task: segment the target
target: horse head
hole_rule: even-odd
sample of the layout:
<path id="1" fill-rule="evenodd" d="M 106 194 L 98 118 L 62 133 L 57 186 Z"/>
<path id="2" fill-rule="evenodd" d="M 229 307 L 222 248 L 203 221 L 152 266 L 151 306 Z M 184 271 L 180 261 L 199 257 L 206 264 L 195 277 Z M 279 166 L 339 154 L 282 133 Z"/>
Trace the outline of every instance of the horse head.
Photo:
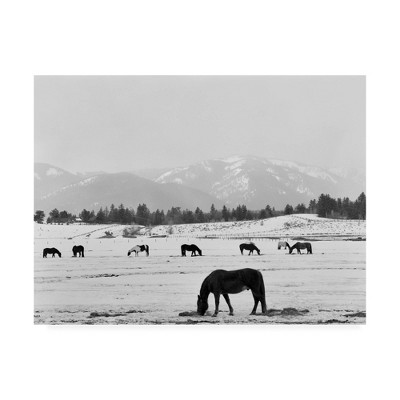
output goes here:
<path id="1" fill-rule="evenodd" d="M 256 246 L 255 249 L 257 251 L 258 255 L 260 255 L 260 251 Z"/>
<path id="2" fill-rule="evenodd" d="M 132 251 L 128 251 L 127 255 L 130 256 L 131 252 Z"/>
<path id="3" fill-rule="evenodd" d="M 197 306 L 197 312 L 198 314 L 203 316 L 207 310 L 208 308 L 208 304 L 207 300 L 202 299 L 200 296 L 201 295 L 198 295 Z"/>
<path id="4" fill-rule="evenodd" d="M 198 249 L 198 252 L 201 257 L 202 255 L 202 250 Z"/>

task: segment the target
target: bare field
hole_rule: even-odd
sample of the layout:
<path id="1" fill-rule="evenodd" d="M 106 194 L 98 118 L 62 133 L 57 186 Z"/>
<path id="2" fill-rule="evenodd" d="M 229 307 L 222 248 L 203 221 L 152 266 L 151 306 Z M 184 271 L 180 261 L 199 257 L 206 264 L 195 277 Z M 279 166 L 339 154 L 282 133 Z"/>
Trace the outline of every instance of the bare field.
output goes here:
<path id="1" fill-rule="evenodd" d="M 34 275 L 34 324 L 197 324 L 201 323 L 238 324 L 313 324 L 345 323 L 364 324 L 366 307 L 366 282 L 365 241 L 313 241 L 313 255 L 288 254 L 288 250 L 277 250 L 277 240 L 260 239 L 254 241 L 261 251 L 261 255 L 241 256 L 238 245 L 244 240 L 180 238 L 148 238 L 128 239 L 120 237 L 112 239 L 102 239 L 80 235 L 68 241 L 71 234 L 49 237 L 44 230 L 52 228 L 40 227 L 42 234 L 35 234 Z M 250 290 L 230 296 L 235 313 L 233 317 L 228 315 L 228 307 L 221 297 L 219 317 L 190 315 L 195 310 L 197 297 L 202 282 L 209 273 L 216 269 L 232 270 L 247 267 L 261 270 L 264 278 L 269 315 L 249 315 L 254 304 Z M 203 251 L 203 257 L 180 257 L 180 245 L 184 243 L 196 243 Z M 133 245 L 147 243 L 151 249 L 149 258 L 143 252 L 137 257 L 127 256 L 127 252 Z M 42 250 L 46 247 L 57 247 L 62 253 L 62 258 L 42 258 Z M 85 246 L 85 258 L 73 258 L 71 249 L 77 243 Z M 212 293 L 209 298 L 209 311 L 214 311 L 214 299 Z M 178 316 L 186 311 L 188 316 Z"/>

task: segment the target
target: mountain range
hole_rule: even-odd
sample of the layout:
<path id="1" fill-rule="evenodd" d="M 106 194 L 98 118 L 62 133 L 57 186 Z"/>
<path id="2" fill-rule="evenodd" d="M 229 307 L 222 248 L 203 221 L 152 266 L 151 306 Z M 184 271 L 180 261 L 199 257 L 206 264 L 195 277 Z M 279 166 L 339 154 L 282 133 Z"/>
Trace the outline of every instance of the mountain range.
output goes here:
<path id="1" fill-rule="evenodd" d="M 136 208 L 138 204 L 144 203 L 153 211 L 159 208 L 165 211 L 173 206 L 191 209 L 198 207 L 205 211 L 213 204 L 220 209 L 224 203 L 227 207 L 235 207 L 239 204 L 244 204 L 250 209 L 260 209 L 268 205 L 282 210 L 286 204 L 296 205 L 300 203 L 308 204 L 311 199 L 317 199 L 321 193 L 327 193 L 334 197 L 350 197 L 353 201 L 365 188 L 365 174 L 356 169 L 327 169 L 286 161 L 250 156 L 234 156 L 229 158 L 208 160 L 188 166 L 169 169 L 114 173 L 98 172 L 75 174 L 49 164 L 35 163 L 34 170 L 35 183 L 34 204 L 35 210 L 40 209 L 46 213 L 55 208 L 78 214 L 83 208 L 97 210 L 113 204 Z"/>

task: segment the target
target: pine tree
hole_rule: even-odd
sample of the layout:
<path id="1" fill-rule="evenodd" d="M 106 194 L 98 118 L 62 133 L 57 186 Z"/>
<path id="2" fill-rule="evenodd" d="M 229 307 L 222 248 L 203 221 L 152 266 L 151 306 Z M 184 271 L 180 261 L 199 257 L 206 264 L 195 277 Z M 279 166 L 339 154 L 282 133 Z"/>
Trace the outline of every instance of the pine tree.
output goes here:
<path id="1" fill-rule="evenodd" d="M 44 220 L 45 216 L 45 215 L 44 211 L 40 210 L 36 210 L 35 214 L 34 215 L 34 221 L 40 224 L 42 224 Z"/>
<path id="2" fill-rule="evenodd" d="M 293 212 L 293 207 L 291 205 L 287 204 L 285 207 L 284 212 L 285 215 L 288 215 L 293 214 L 294 210 Z"/>
<path id="3" fill-rule="evenodd" d="M 229 221 L 229 211 L 225 205 L 224 205 L 222 209 L 222 217 L 224 221 Z"/>

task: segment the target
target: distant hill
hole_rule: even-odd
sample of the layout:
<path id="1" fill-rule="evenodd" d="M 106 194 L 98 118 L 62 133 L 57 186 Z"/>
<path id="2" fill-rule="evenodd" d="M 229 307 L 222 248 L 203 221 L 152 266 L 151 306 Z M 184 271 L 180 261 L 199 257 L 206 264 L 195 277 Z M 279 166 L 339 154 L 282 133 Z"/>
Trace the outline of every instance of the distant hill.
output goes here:
<path id="1" fill-rule="evenodd" d="M 267 204 L 278 209 L 283 209 L 287 203 L 295 206 L 300 203 L 309 204 L 310 199 L 317 199 L 322 192 L 336 198 L 345 196 L 353 200 L 365 189 L 365 172 L 353 169 L 327 169 L 286 161 L 250 156 L 236 156 L 231 158 L 209 160 L 183 167 L 168 169 L 151 169 L 132 172 L 112 173 L 96 172 L 81 174 L 74 174 L 49 164 L 36 163 L 34 172 L 35 180 L 35 209 L 40 209 L 47 213 L 54 208 L 76 213 L 85 208 L 89 210 L 103 208 L 112 204 L 135 208 L 144 202 L 153 212 L 158 208 L 166 211 L 173 206 L 194 210 L 198 207 L 207 212 L 213 203 L 219 209 L 224 204 L 231 208 L 243 203 L 251 210 L 264 208 Z M 141 172 L 145 176 L 138 176 Z"/>
<path id="2" fill-rule="evenodd" d="M 259 209 L 264 207 L 268 204 L 282 210 L 286 204 L 296 205 L 303 202 L 307 207 L 310 200 L 318 197 L 321 193 L 328 194 L 334 197 L 349 197 L 354 200 L 365 188 L 365 175 L 356 170 L 337 169 L 327 170 L 322 168 L 286 161 L 250 156 L 236 156 L 231 158 L 209 160 L 184 167 L 175 168 L 165 172 L 154 180 L 158 183 L 175 183 L 200 190 L 214 196 L 228 206 L 235 207 L 239 204 L 244 204 L 251 209 Z"/>
<path id="3" fill-rule="evenodd" d="M 144 203 L 153 211 L 158 208 L 166 211 L 173 206 L 192 209 L 199 207 L 207 211 L 214 202 L 216 207 L 221 207 L 222 203 L 214 197 L 197 189 L 190 188 L 174 183 L 163 185 L 130 173 L 115 173 L 111 174 L 105 173 L 84 176 L 80 174 L 73 174 L 48 164 L 35 164 L 35 189 L 34 204 L 35 210 L 40 209 L 47 213 L 56 207 L 59 211 L 66 210 L 72 213 L 79 213 L 82 209 L 97 210 L 101 207 L 124 204 L 125 207 L 133 207 L 135 210 L 138 205 Z"/>

